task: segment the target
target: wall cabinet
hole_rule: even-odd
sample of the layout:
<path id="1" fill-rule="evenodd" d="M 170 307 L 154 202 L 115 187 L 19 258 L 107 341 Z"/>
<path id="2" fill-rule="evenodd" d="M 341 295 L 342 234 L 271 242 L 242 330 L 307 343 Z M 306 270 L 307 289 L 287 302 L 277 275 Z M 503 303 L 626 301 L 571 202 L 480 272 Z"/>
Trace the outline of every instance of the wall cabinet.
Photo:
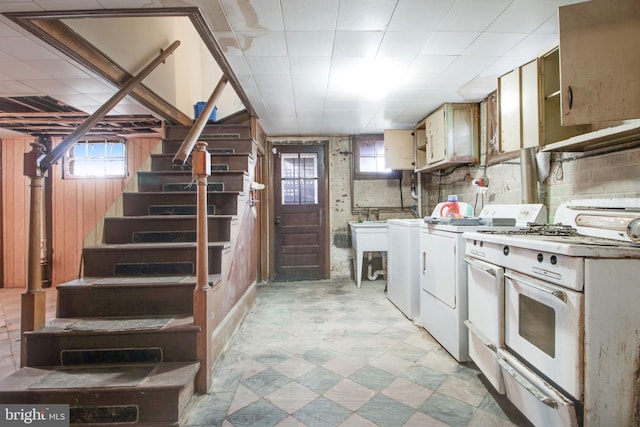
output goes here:
<path id="1" fill-rule="evenodd" d="M 414 130 L 384 130 L 384 141 L 385 167 L 395 170 L 414 170 Z"/>
<path id="2" fill-rule="evenodd" d="M 640 118 L 640 50 L 637 45 L 640 38 L 640 1 L 590 1 L 559 7 L 559 36 L 561 53 L 562 99 L 562 125 L 571 125 Z"/>
<path id="3" fill-rule="evenodd" d="M 479 104 L 473 103 L 446 103 L 417 124 L 415 131 L 415 171 L 437 170 L 458 164 L 478 163 L 479 159 Z"/>
<path id="4" fill-rule="evenodd" d="M 591 131 L 590 125 L 574 126 L 561 126 L 560 103 L 560 87 L 559 52 L 557 48 L 544 55 L 505 74 L 498 79 L 498 113 L 500 149 L 503 153 L 512 152 L 525 148 L 543 146 Z"/>

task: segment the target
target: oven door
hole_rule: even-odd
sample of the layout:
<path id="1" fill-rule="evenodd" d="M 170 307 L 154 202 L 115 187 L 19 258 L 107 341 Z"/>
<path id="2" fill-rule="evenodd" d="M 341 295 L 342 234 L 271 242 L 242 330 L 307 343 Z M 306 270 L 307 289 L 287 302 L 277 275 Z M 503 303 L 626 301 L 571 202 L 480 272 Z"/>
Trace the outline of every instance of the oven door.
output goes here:
<path id="1" fill-rule="evenodd" d="M 501 370 L 497 362 L 496 349 L 504 346 L 504 268 L 484 262 L 474 258 L 466 257 L 468 285 L 468 319 L 464 322 L 468 329 L 469 339 L 469 355 L 488 380 L 501 395 L 505 393 Z"/>
<path id="2" fill-rule="evenodd" d="M 505 273 L 505 346 L 518 354 L 521 358 L 562 389 L 578 400 L 582 399 L 583 387 L 582 377 L 583 373 L 583 294 L 569 289 L 560 287 L 507 269 Z"/>
<path id="3" fill-rule="evenodd" d="M 528 418 L 534 426 L 577 427 L 578 423 L 574 402 L 552 386 L 541 377 L 531 371 L 505 349 L 498 349 L 498 362 L 502 368 L 507 398 Z"/>

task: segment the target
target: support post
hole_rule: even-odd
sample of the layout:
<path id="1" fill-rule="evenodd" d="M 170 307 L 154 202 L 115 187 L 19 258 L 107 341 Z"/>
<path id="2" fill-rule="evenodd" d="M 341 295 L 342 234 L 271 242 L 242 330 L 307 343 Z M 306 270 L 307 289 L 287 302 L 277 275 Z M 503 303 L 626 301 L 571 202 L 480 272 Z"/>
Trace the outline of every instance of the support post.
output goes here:
<path id="1" fill-rule="evenodd" d="M 196 285 L 194 290 L 193 307 L 195 325 L 200 327 L 200 331 L 197 336 L 197 351 L 198 359 L 202 362 L 196 378 L 196 392 L 207 393 L 211 385 L 211 370 L 213 365 L 212 344 L 212 335 L 213 326 L 211 322 L 213 301 L 212 302 L 213 290 L 209 285 L 208 250 L 207 191 L 207 177 L 211 175 L 211 157 L 207 150 L 207 143 L 198 141 L 192 155 L 192 172 L 197 183 L 197 203 L 196 254 Z"/>
<path id="2" fill-rule="evenodd" d="M 38 164 L 43 155 L 44 146 L 38 142 L 31 143 L 32 151 L 24 154 L 24 175 L 30 179 L 30 202 L 29 225 L 28 256 L 28 268 L 27 287 L 21 298 L 21 367 L 26 366 L 27 357 L 25 332 L 39 329 L 44 326 L 46 319 L 46 294 L 42 287 L 41 254 L 43 199 L 43 175 Z"/>

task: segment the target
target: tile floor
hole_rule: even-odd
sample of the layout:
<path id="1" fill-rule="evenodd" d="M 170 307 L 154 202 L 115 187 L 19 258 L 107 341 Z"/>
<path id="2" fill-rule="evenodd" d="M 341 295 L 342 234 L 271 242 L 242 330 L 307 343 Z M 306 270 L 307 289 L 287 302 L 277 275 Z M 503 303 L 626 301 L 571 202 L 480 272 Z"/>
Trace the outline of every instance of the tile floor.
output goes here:
<path id="1" fill-rule="evenodd" d="M 359 427 L 374 426 L 389 427 L 412 426 L 499 426 L 528 425 L 527 421 L 502 397 L 490 392 L 474 364 L 458 364 L 430 335 L 410 321 L 385 298 L 384 281 L 364 282 L 359 290 L 351 280 L 334 281 L 274 283 L 259 286 L 255 305 L 216 367 L 212 393 L 197 398 L 187 420 L 189 426 L 257 427 L 328 426 Z"/>
<path id="2" fill-rule="evenodd" d="M 23 288 L 0 288 L 0 378 L 4 378 L 19 369 L 20 365 L 20 316 L 21 296 L 25 289 Z M 47 320 L 55 318 L 56 292 L 54 288 L 45 288 L 46 296 L 46 316 Z"/>

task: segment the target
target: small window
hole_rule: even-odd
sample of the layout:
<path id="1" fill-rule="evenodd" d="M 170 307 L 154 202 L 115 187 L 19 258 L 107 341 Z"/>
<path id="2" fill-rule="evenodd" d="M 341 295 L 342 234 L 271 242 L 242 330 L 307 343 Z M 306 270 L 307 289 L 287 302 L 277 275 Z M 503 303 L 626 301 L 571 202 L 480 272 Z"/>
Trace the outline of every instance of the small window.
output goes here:
<path id="1" fill-rule="evenodd" d="M 118 141 L 81 141 L 77 143 L 66 153 L 64 161 L 64 178 L 96 178 L 100 177 L 113 178 L 122 178 L 127 176 L 127 164 L 126 143 L 123 139 Z"/>
<path id="2" fill-rule="evenodd" d="M 318 204 L 318 164 L 317 153 L 281 153 L 282 162 L 281 171 L 282 193 L 282 205 L 303 205 Z"/>
<path id="3" fill-rule="evenodd" d="M 376 179 L 397 178 L 399 172 L 386 168 L 385 162 L 384 136 L 380 135 L 364 135 L 353 137 L 354 145 L 353 153 L 354 165 L 354 179 Z"/>

